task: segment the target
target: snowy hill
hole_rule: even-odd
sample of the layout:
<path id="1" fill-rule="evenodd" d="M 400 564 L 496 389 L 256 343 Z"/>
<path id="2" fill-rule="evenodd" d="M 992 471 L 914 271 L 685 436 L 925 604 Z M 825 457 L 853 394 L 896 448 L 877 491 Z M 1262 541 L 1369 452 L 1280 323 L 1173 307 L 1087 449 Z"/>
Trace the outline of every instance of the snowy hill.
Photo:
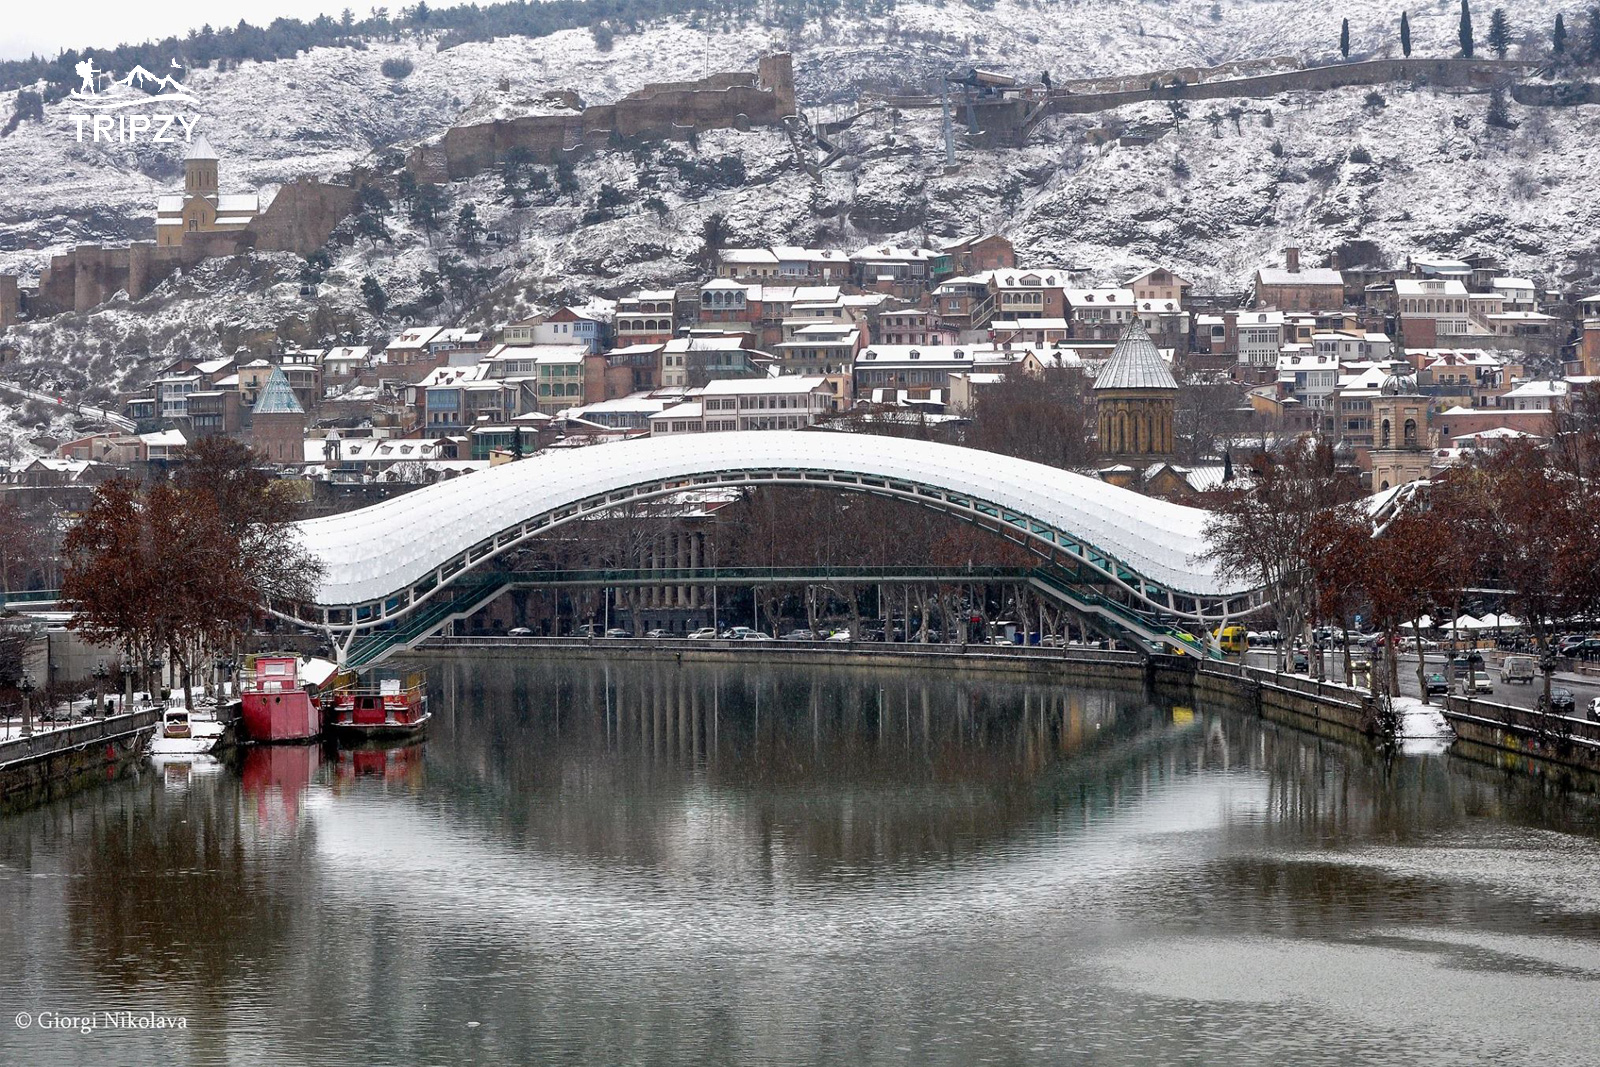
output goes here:
<path id="1" fill-rule="evenodd" d="M 518 208 L 492 174 L 447 186 L 446 221 L 470 201 L 493 240 L 468 248 L 447 223 L 425 233 L 397 205 L 386 221 L 394 240 L 339 245 L 314 302 L 300 298 L 298 257 L 259 255 L 174 278 L 134 308 L 124 302 L 12 331 L 23 360 L 7 373 L 41 386 L 105 395 L 154 362 L 184 351 L 225 351 L 275 332 L 305 342 L 336 336 L 379 337 L 410 315 L 490 323 L 541 306 L 696 278 L 707 218 L 721 216 L 728 243 L 824 243 L 847 246 L 996 229 L 1013 237 L 1025 261 L 1085 266 L 1094 280 L 1113 280 L 1159 259 L 1194 278 L 1204 289 L 1237 290 L 1286 243 L 1302 244 L 1313 257 L 1347 241 L 1370 241 L 1384 253 L 1499 251 L 1509 270 L 1555 286 L 1596 276 L 1600 217 L 1591 182 L 1600 160 L 1600 107 L 1511 108 L 1518 130 L 1488 128 L 1484 94 L 1384 85 L 1381 105 L 1364 89 L 1288 93 L 1264 100 L 1190 101 L 1178 123 L 1162 103 L 1044 121 L 1022 149 L 960 149 L 956 171 L 945 173 L 938 111 L 873 112 L 839 136 L 848 153 L 814 181 L 796 166 L 779 130 L 703 134 L 695 144 L 599 153 L 578 165 L 567 187 L 536 191 Z M 1309 63 L 1337 57 L 1338 18 L 1308 1 L 997 3 L 993 7 L 899 2 L 891 16 L 819 23 L 797 38 L 752 24 L 715 33 L 669 20 L 623 35 L 603 54 L 586 30 L 460 45 L 441 52 L 429 38 L 371 41 L 361 50 L 319 47 L 290 60 L 188 72 L 184 83 L 201 100 L 202 129 L 221 154 L 223 191 L 272 190 L 295 175 L 336 175 L 464 120 L 538 111 L 553 91 L 574 90 L 586 104 L 606 103 L 646 84 L 753 66 L 763 52 L 793 50 L 800 103 L 811 119 L 841 119 L 876 92 L 930 92 L 939 72 L 973 65 L 1057 81 L 1287 56 Z M 180 148 L 76 143 L 62 107 L 47 105 L 43 123 L 25 121 L 0 144 L 0 269 L 35 279 L 51 253 L 82 241 L 148 238 L 155 198 L 180 178 Z M 1357 0 L 1340 13 L 1352 22 L 1352 58 L 1398 55 L 1397 9 Z M 1453 0 L 1410 13 L 1416 56 L 1452 53 L 1457 7 Z M 1536 35 L 1539 54 L 1558 5 L 1540 1 L 1515 10 L 1514 29 Z M 1152 140 L 1138 147 L 1091 143 L 1090 129 L 1134 127 Z M 371 273 L 390 297 L 386 320 L 367 312 L 358 288 Z M 403 80 L 383 76 L 385 59 L 413 64 Z M 0 114 L 9 114 L 14 94 L 0 94 Z"/>

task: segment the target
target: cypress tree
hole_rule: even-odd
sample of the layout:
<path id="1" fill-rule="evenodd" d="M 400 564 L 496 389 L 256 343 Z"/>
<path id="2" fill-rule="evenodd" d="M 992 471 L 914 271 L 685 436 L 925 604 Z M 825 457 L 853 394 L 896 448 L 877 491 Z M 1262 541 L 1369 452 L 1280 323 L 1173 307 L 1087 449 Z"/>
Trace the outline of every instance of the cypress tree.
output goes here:
<path id="1" fill-rule="evenodd" d="M 1488 37 L 1488 41 L 1497 58 L 1504 59 L 1508 52 L 1510 41 L 1510 34 L 1508 20 L 1503 9 L 1497 8 L 1492 11 Z"/>
<path id="2" fill-rule="evenodd" d="M 1350 46 L 1350 35 L 1348 18 L 1343 18 L 1340 39 L 1340 50 L 1343 58 L 1348 59 Z"/>
<path id="3" fill-rule="evenodd" d="M 1588 9 L 1588 16 L 1587 61 L 1592 63 L 1600 62 L 1600 6 L 1593 6 Z"/>
<path id="4" fill-rule="evenodd" d="M 1408 15 L 1403 10 L 1400 26 L 1400 37 L 1403 54 L 1407 59 L 1411 54 L 1411 39 Z"/>
<path id="5" fill-rule="evenodd" d="M 1461 0 L 1461 8 L 1458 35 L 1462 58 L 1472 59 L 1474 55 L 1474 46 L 1472 22 L 1468 0 Z"/>
<path id="6" fill-rule="evenodd" d="M 1496 86 L 1491 92 L 1486 118 L 1486 122 L 1489 126 L 1502 129 L 1514 129 L 1516 124 L 1511 118 L 1503 89 Z"/>
<path id="7" fill-rule="evenodd" d="M 1553 57 L 1560 58 L 1565 55 L 1567 32 L 1564 25 L 1563 13 L 1557 12 L 1551 39 L 1551 49 Z"/>

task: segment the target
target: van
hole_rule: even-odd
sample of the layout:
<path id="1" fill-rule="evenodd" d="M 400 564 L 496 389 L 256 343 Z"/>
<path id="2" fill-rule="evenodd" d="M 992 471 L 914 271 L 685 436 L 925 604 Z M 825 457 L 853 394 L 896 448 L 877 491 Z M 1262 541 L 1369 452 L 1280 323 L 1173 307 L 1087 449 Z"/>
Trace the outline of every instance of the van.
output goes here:
<path id="1" fill-rule="evenodd" d="M 1535 661 L 1532 656 L 1512 655 L 1506 657 L 1500 669 L 1500 678 L 1502 683 L 1518 682 L 1533 683 L 1536 674 Z"/>
<path id="2" fill-rule="evenodd" d="M 1243 653 L 1248 643 L 1248 634 L 1244 627 L 1237 625 L 1231 625 L 1218 629 L 1214 634 L 1218 646 L 1225 655 L 1235 655 Z"/>

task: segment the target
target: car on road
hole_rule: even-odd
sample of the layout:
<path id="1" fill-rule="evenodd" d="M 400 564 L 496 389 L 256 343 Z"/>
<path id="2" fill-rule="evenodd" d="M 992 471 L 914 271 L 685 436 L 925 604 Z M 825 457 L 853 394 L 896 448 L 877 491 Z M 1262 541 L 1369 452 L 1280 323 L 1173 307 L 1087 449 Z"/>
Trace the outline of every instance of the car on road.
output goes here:
<path id="1" fill-rule="evenodd" d="M 1296 651 L 1292 654 L 1291 661 L 1291 672 L 1298 674 L 1309 674 L 1309 659 L 1307 653 L 1303 651 Z"/>
<path id="2" fill-rule="evenodd" d="M 1479 693 L 1493 693 L 1493 685 L 1489 675 L 1481 670 L 1463 674 L 1459 679 L 1459 690 L 1463 695 Z"/>
<path id="3" fill-rule="evenodd" d="M 831 634 L 826 639 L 827 642 L 838 643 L 849 643 L 852 639 L 852 635 L 849 629 L 838 630 Z"/>
<path id="4" fill-rule="evenodd" d="M 746 633 L 739 639 L 744 641 L 765 642 L 771 642 L 775 640 L 771 635 L 758 631 L 753 630 Z"/>
<path id="5" fill-rule="evenodd" d="M 1500 679 L 1502 683 L 1520 682 L 1533 683 L 1536 672 L 1536 663 L 1532 656 L 1509 655 L 1505 658 L 1500 670 Z"/>
<path id="6" fill-rule="evenodd" d="M 604 636 L 609 639 L 630 639 L 634 636 L 631 631 L 619 628 L 612 628 L 605 631 Z"/>
<path id="7" fill-rule="evenodd" d="M 1593 722 L 1600 722 L 1600 697 L 1595 697 L 1590 702 L 1588 709 L 1588 719 Z"/>
<path id="8" fill-rule="evenodd" d="M 695 630 L 686 635 L 688 640 L 712 640 L 717 639 L 719 635 L 717 629 L 713 627 L 703 627 Z"/>
<path id="9" fill-rule="evenodd" d="M 787 641 L 810 641 L 817 640 L 816 635 L 810 629 L 794 629 L 782 635 L 782 640 Z"/>
<path id="10" fill-rule="evenodd" d="M 1553 713 L 1564 714 L 1570 714 L 1576 710 L 1576 700 L 1571 690 L 1564 687 L 1555 687 L 1551 689 L 1550 700 L 1550 708 Z"/>
<path id="11" fill-rule="evenodd" d="M 1429 673 L 1426 679 L 1426 695 L 1443 695 L 1448 693 L 1449 686 L 1444 673 Z"/>
<path id="12" fill-rule="evenodd" d="M 662 629 L 652 629 L 645 632 L 644 637 L 653 640 L 672 639 L 677 636 L 670 631 Z"/>
<path id="13" fill-rule="evenodd" d="M 530 628 L 526 627 L 515 627 L 507 631 L 507 636 L 512 637 L 527 637 L 532 636 L 532 632 Z"/>

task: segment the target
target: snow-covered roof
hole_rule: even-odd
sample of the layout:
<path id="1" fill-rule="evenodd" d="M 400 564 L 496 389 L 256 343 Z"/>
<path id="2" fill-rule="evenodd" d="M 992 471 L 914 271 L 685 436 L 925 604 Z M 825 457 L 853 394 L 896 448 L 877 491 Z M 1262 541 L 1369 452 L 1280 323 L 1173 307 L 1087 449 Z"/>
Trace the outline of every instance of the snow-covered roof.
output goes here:
<path id="1" fill-rule="evenodd" d="M 148 447 L 167 448 L 181 447 L 187 444 L 187 440 L 181 430 L 173 429 L 142 434 L 138 435 L 140 440 Z"/>
<path id="2" fill-rule="evenodd" d="M 722 395 L 761 394 L 765 395 L 797 393 L 806 393 L 827 385 L 827 378 L 822 376 L 783 375 L 775 377 L 750 379 L 718 379 L 708 382 L 701 390 L 702 395 Z"/>
<path id="3" fill-rule="evenodd" d="M 1184 592 L 1203 595 L 1244 592 L 1249 583 L 1222 577 L 1207 558 L 1206 513 L 1110 486 L 1093 478 L 1020 459 L 938 443 L 881 436 L 798 431 L 748 431 L 638 439 L 571 451 L 551 449 L 517 463 L 500 465 L 464 482 L 443 482 L 366 508 L 298 522 L 295 531 L 324 567 L 316 602 L 326 606 L 370 602 L 423 579 L 442 563 L 500 531 L 578 500 L 628 487 L 720 471 L 850 471 L 879 478 L 914 481 L 973 496 L 1072 533 L 1151 580 Z"/>
<path id="4" fill-rule="evenodd" d="M 1469 294 L 1464 283 L 1456 279 L 1426 278 L 1428 279 L 1397 279 L 1394 283 L 1397 296 L 1425 297 L 1430 296 L 1465 297 Z"/>
<path id="5" fill-rule="evenodd" d="M 1136 319 L 1129 324 L 1092 386 L 1095 391 L 1141 389 L 1160 390 L 1177 390 L 1177 383 L 1142 324 Z"/>
<path id="6" fill-rule="evenodd" d="M 1312 267 L 1292 271 L 1285 268 L 1261 268 L 1257 273 L 1260 284 L 1271 286 L 1296 285 L 1343 286 L 1342 274 L 1336 270 Z"/>
<path id="7" fill-rule="evenodd" d="M 185 161 L 219 161 L 219 156 L 204 134 L 198 134 L 184 156 Z"/>

